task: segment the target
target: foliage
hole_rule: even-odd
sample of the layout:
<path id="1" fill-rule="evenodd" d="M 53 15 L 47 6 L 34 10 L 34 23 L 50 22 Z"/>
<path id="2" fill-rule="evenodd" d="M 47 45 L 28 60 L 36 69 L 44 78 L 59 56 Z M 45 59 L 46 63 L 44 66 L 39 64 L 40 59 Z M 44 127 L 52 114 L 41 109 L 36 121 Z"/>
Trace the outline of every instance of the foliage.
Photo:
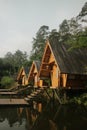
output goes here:
<path id="1" fill-rule="evenodd" d="M 42 25 L 36 34 L 36 36 L 37 37 L 33 38 L 32 44 L 33 43 L 31 54 L 30 59 L 30 61 L 37 60 L 41 60 L 44 48 L 46 40 L 48 36 L 49 32 L 49 27 L 44 25 L 43 26 Z"/>
<path id="2" fill-rule="evenodd" d="M 16 78 L 16 76 L 18 72 L 22 65 L 23 66 L 25 67 L 30 65 L 29 60 L 28 62 L 28 57 L 26 52 L 23 52 L 19 50 L 18 50 L 13 54 L 10 52 L 7 53 L 4 58 L 0 58 L 0 80 L 2 84 L 0 84 L 0 86 L 3 85 L 4 87 L 3 79 L 2 81 L 3 78 L 1 77 L 7 76 L 11 77 L 11 76 L 15 78 Z"/>
<path id="3" fill-rule="evenodd" d="M 82 8 L 81 12 L 80 12 L 79 16 L 85 16 L 87 13 L 87 1 Z"/>
<path id="4" fill-rule="evenodd" d="M 43 26 L 42 25 L 38 31 L 37 31 L 35 39 L 34 37 L 32 42 L 33 44 L 30 58 L 30 62 L 32 62 L 34 60 L 41 60 L 43 53 L 46 41 L 48 38 L 51 39 L 54 37 L 59 37 L 57 38 L 61 37 L 59 35 L 59 31 L 58 33 L 56 29 L 51 30 L 51 32 L 49 31 L 49 27 L 44 25 Z"/>
<path id="5" fill-rule="evenodd" d="M 75 104 L 87 106 L 87 93 L 85 93 L 77 97 L 72 97 L 74 98 L 70 99 L 70 103 L 75 103 Z"/>
<path id="6" fill-rule="evenodd" d="M 60 35 L 58 31 L 55 29 L 51 30 L 51 32 L 49 34 L 49 39 L 51 39 L 55 37 L 56 39 L 56 36 L 59 40 L 60 39 Z"/>
<path id="7" fill-rule="evenodd" d="M 1 85 L 3 88 L 7 88 L 12 86 L 14 83 L 14 79 L 8 76 L 4 76 L 1 80 Z"/>
<path id="8" fill-rule="evenodd" d="M 83 30 L 80 29 L 82 29 L 80 24 L 77 22 L 76 18 L 73 18 L 69 20 L 64 20 L 60 25 L 59 29 L 60 41 L 65 42 L 63 43 L 68 43 L 66 42 L 74 36 L 77 36 L 75 35 Z M 73 40 L 73 39 L 72 38 L 72 40 Z"/>
<path id="9" fill-rule="evenodd" d="M 9 65 L 13 67 L 11 68 L 10 66 L 10 68 L 13 73 L 17 72 L 20 67 L 26 65 L 27 61 L 28 63 L 27 57 L 27 53 L 25 52 L 23 53 L 22 51 L 18 50 L 13 54 L 10 52 L 8 52 L 5 56 L 4 60 L 5 64 L 9 64 Z"/>
<path id="10" fill-rule="evenodd" d="M 27 53 L 25 52 L 23 53 L 22 51 L 18 50 L 13 54 L 10 52 L 7 53 L 4 58 L 0 59 L 0 64 L 1 62 L 0 66 L 1 70 L 0 68 L 2 75 L 3 76 L 6 75 L 4 76 L 9 76 L 13 75 L 18 72 L 18 69 L 22 66 L 26 66 L 28 64 Z"/>
<path id="11" fill-rule="evenodd" d="M 82 8 L 82 9 L 78 16 L 75 18 L 73 20 L 74 21 L 69 23 L 72 23 L 76 26 L 70 26 L 70 32 L 72 32 L 72 28 L 73 29 L 73 33 L 71 33 L 71 38 L 70 36 L 68 39 L 68 44 L 72 45 L 71 46 L 70 50 L 71 49 L 78 48 L 82 48 L 87 47 L 87 1 Z M 72 21 L 72 19 L 70 20 L 71 21 Z"/>
<path id="12" fill-rule="evenodd" d="M 69 28 L 68 21 L 66 19 L 64 20 L 63 21 L 60 25 L 59 32 L 61 36 L 67 35 L 69 32 Z"/>
<path id="13" fill-rule="evenodd" d="M 87 47 L 87 29 L 85 29 L 85 31 L 80 32 L 77 34 L 73 36 L 68 40 L 68 44 L 72 45 L 71 46 L 70 50 L 71 49 L 78 48 Z"/>

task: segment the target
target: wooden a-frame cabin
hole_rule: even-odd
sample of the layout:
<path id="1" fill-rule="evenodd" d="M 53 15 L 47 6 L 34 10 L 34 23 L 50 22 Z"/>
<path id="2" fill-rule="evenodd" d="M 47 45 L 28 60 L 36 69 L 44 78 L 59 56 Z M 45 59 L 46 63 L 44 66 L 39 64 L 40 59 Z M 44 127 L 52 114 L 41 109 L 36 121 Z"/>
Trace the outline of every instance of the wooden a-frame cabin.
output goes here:
<path id="1" fill-rule="evenodd" d="M 46 78 L 51 79 L 51 87 L 56 87 L 56 88 L 60 87 L 68 89 L 77 88 L 77 89 L 81 88 L 85 88 L 86 85 L 87 87 L 87 48 L 79 48 L 73 49 L 69 51 L 70 46 L 68 44 L 60 43 L 59 43 L 57 38 L 53 38 L 53 39 L 48 40 L 45 47 L 43 56 L 40 69 L 39 75 L 41 79 L 42 79 Z"/>
<path id="2" fill-rule="evenodd" d="M 23 65 L 19 71 L 17 78 L 18 85 L 22 85 L 23 86 L 28 85 L 28 75 L 27 77 L 28 73 L 28 68 L 24 68 Z"/>
<path id="3" fill-rule="evenodd" d="M 42 87 L 42 82 L 44 81 L 40 80 L 38 73 L 39 75 L 40 63 L 39 61 L 33 61 L 33 62 L 30 69 L 28 77 L 28 80 L 29 84 L 35 87 Z"/>

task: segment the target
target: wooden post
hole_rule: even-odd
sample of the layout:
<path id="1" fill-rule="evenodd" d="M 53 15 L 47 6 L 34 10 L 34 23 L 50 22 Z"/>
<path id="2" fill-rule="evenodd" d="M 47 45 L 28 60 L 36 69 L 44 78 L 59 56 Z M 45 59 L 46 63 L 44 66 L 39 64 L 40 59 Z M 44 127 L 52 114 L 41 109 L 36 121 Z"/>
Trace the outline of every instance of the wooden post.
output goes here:
<path id="1" fill-rule="evenodd" d="M 64 105 L 67 101 L 66 96 L 67 98 L 66 93 L 66 92 L 64 92 Z"/>
<path id="2" fill-rule="evenodd" d="M 51 99 L 51 97 L 47 91 L 47 89 L 44 89 L 48 97 Z"/>
<path id="3" fill-rule="evenodd" d="M 60 104 L 63 104 L 61 100 L 57 91 L 57 89 L 55 89 L 55 93 L 58 101 L 59 101 Z"/>

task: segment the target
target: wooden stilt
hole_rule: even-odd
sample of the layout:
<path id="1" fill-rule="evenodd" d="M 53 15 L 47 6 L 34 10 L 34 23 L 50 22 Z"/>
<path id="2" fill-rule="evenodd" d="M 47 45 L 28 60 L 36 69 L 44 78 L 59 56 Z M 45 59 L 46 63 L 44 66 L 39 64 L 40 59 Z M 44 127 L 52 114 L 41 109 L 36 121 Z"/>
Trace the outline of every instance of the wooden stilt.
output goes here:
<path id="1" fill-rule="evenodd" d="M 56 97 L 60 104 L 63 104 L 56 90 L 55 89 L 55 93 Z"/>
<path id="2" fill-rule="evenodd" d="M 45 91 L 48 97 L 51 99 L 51 97 L 46 88 Z"/>

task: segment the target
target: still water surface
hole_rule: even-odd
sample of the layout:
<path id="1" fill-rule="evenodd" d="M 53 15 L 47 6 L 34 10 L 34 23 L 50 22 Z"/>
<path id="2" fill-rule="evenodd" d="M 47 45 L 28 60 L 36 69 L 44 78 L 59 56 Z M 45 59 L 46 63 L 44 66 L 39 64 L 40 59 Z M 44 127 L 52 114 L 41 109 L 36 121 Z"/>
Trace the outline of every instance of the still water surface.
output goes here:
<path id="1" fill-rule="evenodd" d="M 63 104 L 62 106 L 56 103 L 49 102 L 48 104 L 44 104 L 44 105 L 40 103 L 36 103 L 34 102 L 32 107 L 0 107 L 0 130 L 87 130 L 87 108 L 79 106 L 71 105 L 67 106 L 69 105 L 64 106 Z"/>

